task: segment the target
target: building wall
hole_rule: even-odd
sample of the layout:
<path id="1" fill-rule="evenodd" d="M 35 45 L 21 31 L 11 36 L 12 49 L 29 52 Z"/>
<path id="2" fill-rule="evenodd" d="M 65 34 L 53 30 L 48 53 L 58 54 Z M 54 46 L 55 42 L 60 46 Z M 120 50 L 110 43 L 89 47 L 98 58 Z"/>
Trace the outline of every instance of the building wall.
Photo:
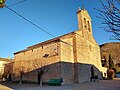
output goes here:
<path id="1" fill-rule="evenodd" d="M 0 61 L 0 76 L 3 75 L 4 71 L 4 65 L 8 62 L 4 61 Z"/>
<path id="2" fill-rule="evenodd" d="M 1 80 L 5 81 L 5 79 L 6 81 L 9 76 L 9 74 L 11 74 L 13 70 L 12 65 L 13 67 L 13 61 L 6 58 L 0 58 L 0 76 Z"/>
<path id="3" fill-rule="evenodd" d="M 82 31 L 83 33 L 81 34 L 81 30 L 77 31 L 76 32 L 76 37 L 75 35 L 76 41 L 76 49 L 77 63 L 76 61 L 77 65 L 77 69 L 78 73 L 77 72 L 78 77 L 77 78 L 79 79 L 77 79 L 79 83 L 84 82 L 89 82 L 91 77 L 91 66 L 94 66 L 94 74 L 98 76 L 100 78 L 102 78 L 101 71 L 105 72 L 107 70 L 105 69 L 104 71 L 101 65 L 100 51 L 99 47 L 95 41 L 90 31 L 84 30 Z"/>
<path id="4" fill-rule="evenodd" d="M 96 75 L 100 78 L 102 77 L 101 72 L 104 73 L 105 73 L 107 69 L 103 68 L 101 63 L 100 54 L 100 49 L 94 38 L 92 34 L 92 28 L 91 19 L 87 11 L 83 8 L 82 10 L 79 9 L 77 13 L 78 17 L 78 29 L 80 29 L 75 32 L 76 36 L 75 34 L 75 40 L 76 46 L 75 44 L 76 54 L 76 62 L 75 62 L 77 65 L 75 69 L 76 69 L 77 73 L 75 74 L 79 75 L 75 77 L 78 78 L 75 80 L 79 80 L 76 82 L 86 82 L 90 81 L 91 75 L 92 77 L 91 72 L 91 68 L 93 65 L 94 69 L 94 75 Z"/>
<path id="5" fill-rule="evenodd" d="M 29 49 L 26 51 L 15 54 L 14 67 L 13 66 L 14 72 L 14 80 L 18 80 L 20 78 L 15 78 L 20 76 L 20 72 L 21 70 L 24 71 L 25 75 L 24 73 L 23 79 L 25 80 L 29 80 L 29 81 L 31 80 L 37 82 L 37 70 L 35 69 L 40 68 L 45 66 L 49 69 L 48 70 L 44 76 L 43 74 L 43 80 L 46 81 L 50 79 L 51 78 L 60 78 L 60 63 L 59 65 L 60 59 L 60 54 L 59 50 L 60 52 L 59 44 L 61 43 L 57 42 L 53 42 L 53 43 L 46 44 L 42 46 L 33 47 L 35 48 L 29 50 Z M 48 54 L 48 57 L 45 57 L 44 59 L 45 54 Z M 52 73 L 55 72 L 57 73 Z"/>
<path id="6" fill-rule="evenodd" d="M 101 73 L 99 72 L 107 70 L 101 67 L 100 55 L 100 51 L 99 47 L 95 41 L 90 31 L 84 30 L 79 30 L 75 32 L 73 33 L 75 34 L 70 34 L 66 36 L 63 36 L 59 42 L 54 42 L 40 46 L 35 47 L 33 48 L 29 48 L 26 51 L 15 54 L 15 57 L 14 72 L 17 78 L 18 74 L 19 76 L 19 71 L 23 69 L 24 73 L 28 73 L 24 75 L 23 79 L 26 80 L 30 81 L 31 80 L 36 82 L 37 80 L 37 71 L 34 69 L 39 68 L 46 66 L 50 69 L 48 71 L 45 75 L 44 73 L 43 77 L 42 77 L 44 81 L 48 81 L 49 79 L 58 78 L 63 78 L 64 83 L 69 83 L 78 82 L 76 83 L 86 82 L 90 81 L 91 75 L 91 66 L 94 66 L 95 74 L 95 75 L 99 76 L 100 79 L 101 77 Z M 50 55 L 46 58 L 42 57 L 46 54 Z M 36 68 L 33 64 L 36 64 L 37 66 Z M 57 52 L 54 51 L 58 50 L 57 51 Z M 19 79 L 18 77 L 17 79 Z M 22 68 L 19 68 L 20 67 Z M 18 70 L 15 70 L 16 69 Z"/>
<path id="7" fill-rule="evenodd" d="M 73 37 L 69 37 L 71 38 L 61 39 L 63 42 L 62 41 L 60 45 L 61 49 L 61 70 L 62 76 L 61 76 L 63 79 L 64 83 L 73 83 L 74 81 L 74 71 L 75 73 L 74 68 L 74 60 L 73 45 Z"/>

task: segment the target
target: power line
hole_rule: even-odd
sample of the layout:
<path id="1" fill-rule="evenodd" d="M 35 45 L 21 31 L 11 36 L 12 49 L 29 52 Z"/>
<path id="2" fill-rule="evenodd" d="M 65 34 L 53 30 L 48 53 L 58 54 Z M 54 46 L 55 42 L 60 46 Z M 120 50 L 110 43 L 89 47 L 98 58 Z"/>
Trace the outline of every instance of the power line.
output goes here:
<path id="1" fill-rule="evenodd" d="M 55 38 L 55 36 L 44 29 L 34 23 L 25 17 L 18 13 L 14 10 L 7 6 L 4 6 L 14 13 L 25 20 L 26 21 L 28 22 L 37 28 L 42 31 Z M 66 42 L 62 40 L 59 40 L 62 42 L 70 46 L 74 46 L 73 45 Z M 77 46 L 81 46 L 90 47 L 86 45 L 87 46 L 83 45 L 77 44 Z M 95 48 L 97 48 L 96 46 Z"/>
<path id="2" fill-rule="evenodd" d="M 17 4 L 23 3 L 24 2 L 28 0 L 23 0 L 18 2 L 17 2 L 8 6 L 9 7 L 13 6 Z"/>
<path id="3" fill-rule="evenodd" d="M 18 2 L 17 2 L 8 6 L 9 7 L 22 3 L 28 0 L 23 0 Z M 1 8 L 0 10 L 2 10 Z"/>
<path id="4" fill-rule="evenodd" d="M 43 29 L 28 19 L 20 14 L 16 12 L 16 11 L 5 5 L 6 8 L 13 12 L 17 15 L 25 20 L 37 28 L 46 33 L 53 37 L 56 37 L 47 31 Z"/>
<path id="5" fill-rule="evenodd" d="M 4 6 L 7 8 L 11 11 L 15 13 L 17 15 L 25 20 L 40 30 L 41 30 L 51 36 L 55 38 L 55 36 L 44 29 L 43 29 L 31 21 L 25 17 L 18 13 L 14 10 L 7 6 Z M 72 46 L 72 45 L 68 43 L 61 40 L 60 41 L 68 45 Z"/>

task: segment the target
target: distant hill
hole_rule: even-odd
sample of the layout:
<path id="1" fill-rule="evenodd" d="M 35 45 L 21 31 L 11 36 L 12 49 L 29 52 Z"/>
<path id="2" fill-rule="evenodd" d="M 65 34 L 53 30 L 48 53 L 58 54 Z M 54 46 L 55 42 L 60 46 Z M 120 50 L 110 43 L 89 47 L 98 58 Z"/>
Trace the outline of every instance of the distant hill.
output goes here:
<path id="1" fill-rule="evenodd" d="M 120 71 L 120 42 L 110 42 L 112 43 L 108 43 L 100 45 L 101 52 L 101 56 L 102 60 L 106 59 L 108 61 L 109 58 L 109 56 L 110 54 L 112 59 L 114 63 L 114 64 L 118 71 Z M 107 65 L 108 63 L 107 61 Z"/>

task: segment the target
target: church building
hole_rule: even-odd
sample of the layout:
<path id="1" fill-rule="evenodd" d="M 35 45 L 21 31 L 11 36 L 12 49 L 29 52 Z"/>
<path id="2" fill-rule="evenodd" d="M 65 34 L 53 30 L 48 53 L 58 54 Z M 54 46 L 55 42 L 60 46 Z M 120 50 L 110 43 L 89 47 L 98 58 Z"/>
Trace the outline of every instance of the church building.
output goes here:
<path id="1" fill-rule="evenodd" d="M 99 46 L 96 42 L 92 34 L 92 29 L 91 18 L 86 10 L 84 8 L 82 9 L 78 9 L 77 13 L 78 21 L 78 30 L 50 40 L 31 46 L 27 47 L 25 50 L 19 51 L 14 53 L 14 66 L 13 68 L 14 80 L 18 80 L 19 72 L 22 71 L 24 72 L 23 79 L 24 80 L 33 81 L 37 82 L 37 74 L 36 70 L 43 67 L 47 68 L 47 71 L 43 74 L 42 79 L 42 80 L 46 82 L 50 80 L 51 79 L 57 79 L 61 78 L 63 79 L 63 83 L 80 83 L 87 82 L 91 81 L 91 78 L 95 76 L 99 78 L 97 79 L 102 79 L 106 73 L 106 68 L 103 68 L 101 62 L 100 50 Z"/>

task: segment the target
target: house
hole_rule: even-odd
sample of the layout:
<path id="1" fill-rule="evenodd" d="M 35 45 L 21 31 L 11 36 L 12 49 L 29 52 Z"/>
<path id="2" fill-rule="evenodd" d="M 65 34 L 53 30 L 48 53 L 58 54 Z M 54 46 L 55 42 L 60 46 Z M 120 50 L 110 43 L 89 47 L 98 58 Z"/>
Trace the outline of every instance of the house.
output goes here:
<path id="1" fill-rule="evenodd" d="M 4 80 L 8 78 L 7 77 L 10 75 L 8 74 L 12 74 L 12 68 L 13 64 L 12 60 L 11 60 L 7 58 L 0 58 L 0 78 Z"/>
<path id="2" fill-rule="evenodd" d="M 4 68 L 5 64 L 7 64 L 9 61 L 9 59 L 5 58 L 0 58 L 0 75 L 2 76 L 4 72 Z"/>
<path id="3" fill-rule="evenodd" d="M 33 81 L 37 82 L 37 74 L 36 70 L 39 68 L 45 67 L 49 69 L 48 70 L 42 77 L 42 81 L 47 81 L 51 79 L 57 79 L 61 78 L 63 79 L 63 83 L 76 83 L 89 82 L 95 76 L 100 79 L 103 77 L 106 72 L 107 69 L 102 67 L 101 63 L 100 50 L 99 46 L 96 42 L 92 34 L 92 28 L 91 19 L 87 11 L 83 8 L 84 9 L 80 9 L 77 11 L 78 21 L 78 30 L 50 40 L 31 46 L 27 47 L 25 50 L 19 51 L 14 53 L 14 64 L 13 68 L 14 80 L 18 80 L 20 75 L 20 71 L 24 73 L 23 80 Z"/>

